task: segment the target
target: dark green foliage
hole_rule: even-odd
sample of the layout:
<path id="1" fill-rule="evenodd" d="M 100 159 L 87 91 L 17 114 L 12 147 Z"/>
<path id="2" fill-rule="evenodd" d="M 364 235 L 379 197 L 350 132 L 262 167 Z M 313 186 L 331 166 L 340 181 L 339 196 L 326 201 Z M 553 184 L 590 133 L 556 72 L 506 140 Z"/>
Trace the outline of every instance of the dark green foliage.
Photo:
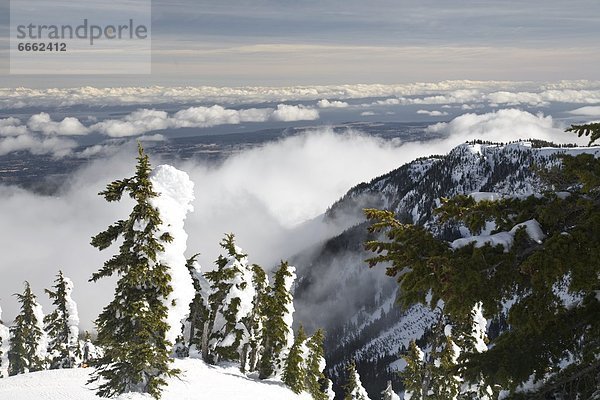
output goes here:
<path id="1" fill-rule="evenodd" d="M 325 365 L 324 350 L 323 345 L 325 334 L 322 329 L 319 329 L 307 340 L 306 345 L 308 352 L 306 363 L 305 390 L 312 396 L 314 400 L 327 400 L 328 396 L 323 390 L 327 383 L 327 379 L 323 372 Z"/>
<path id="2" fill-rule="evenodd" d="M 288 263 L 282 261 L 274 276 L 273 284 L 268 290 L 268 294 L 265 300 L 263 313 L 266 317 L 264 325 L 263 344 L 263 350 L 259 366 L 260 379 L 266 379 L 282 369 L 283 365 L 282 352 L 288 345 L 288 340 L 291 328 L 286 321 L 286 317 L 290 311 L 290 307 L 292 303 L 292 296 L 288 285 L 289 281 L 293 276 Z"/>
<path id="3" fill-rule="evenodd" d="M 600 123 L 588 123 L 590 124 L 578 125 L 573 125 L 567 129 L 568 132 L 572 132 L 577 133 L 579 137 L 584 136 L 590 136 L 589 146 L 591 145 L 600 138 Z"/>
<path id="4" fill-rule="evenodd" d="M 423 399 L 423 384 L 425 381 L 426 371 L 423 352 L 418 347 L 414 341 L 411 341 L 408 352 L 404 357 L 407 365 L 401 375 L 404 383 L 405 392 L 409 392 L 412 394 L 412 398 L 419 399 Z"/>
<path id="5" fill-rule="evenodd" d="M 69 320 L 69 308 L 67 302 L 70 295 L 71 288 L 63 275 L 62 271 L 59 271 L 52 290 L 47 289 L 45 290 L 55 307 L 54 311 L 44 317 L 45 329 L 49 338 L 48 349 L 48 353 L 50 364 L 50 369 L 65 368 L 72 368 L 76 365 L 76 360 L 80 358 L 81 354 L 78 344 L 77 335 L 72 335 L 70 331 Z"/>
<path id="6" fill-rule="evenodd" d="M 23 294 L 15 294 L 18 300 L 21 304 L 21 310 L 15 319 L 14 325 L 10 327 L 11 338 L 8 356 L 9 360 L 9 376 L 30 372 L 39 371 L 45 369 L 47 361 L 39 356 L 39 352 L 43 333 L 40 327 L 41 321 L 39 321 L 35 314 L 35 308 L 39 306 L 36 301 L 36 297 L 31 290 L 29 283 L 25 281 L 25 288 Z"/>
<path id="7" fill-rule="evenodd" d="M 178 371 L 170 368 L 170 358 L 171 344 L 164 338 L 169 327 L 166 322 L 167 310 L 164 301 L 172 291 L 168 266 L 156 262 L 157 253 L 164 249 L 161 241 L 168 242 L 173 239 L 167 234 L 156 237 L 161 220 L 157 209 L 150 204 L 150 200 L 157 195 L 150 180 L 151 169 L 148 157 L 140 144 L 135 176 L 110 183 L 101 194 L 108 202 L 119 201 L 125 192 L 136 202 L 127 220 L 120 220 L 92 238 L 91 244 L 100 250 L 106 249 L 119 238 L 123 240 L 118 253 L 108 260 L 100 270 L 92 275 L 91 281 L 114 275 L 118 276 L 114 299 L 103 310 L 96 321 L 98 333 L 97 344 L 104 349 L 103 355 L 91 363 L 96 369 L 91 382 L 99 381 L 98 396 L 109 397 L 132 391 L 148 393 L 158 399 L 166 377 L 175 375 Z"/>
<path id="8" fill-rule="evenodd" d="M 354 360 L 347 365 L 348 382 L 344 387 L 344 400 L 368 400 L 368 398 L 365 394 L 366 392 L 362 386 L 358 374 L 356 370 L 356 366 Z"/>
<path id="9" fill-rule="evenodd" d="M 476 381 L 482 376 L 489 382 L 511 391 L 531 377 L 545 382 L 538 391 L 540 398 L 547 398 L 559 393 L 569 393 L 570 398 L 589 398 L 600 378 L 600 363 L 597 357 L 600 352 L 600 302 L 597 294 L 600 289 L 600 160 L 588 154 L 562 157 L 561 167 L 552 171 L 552 175 L 569 194 L 546 193 L 541 197 L 476 202 L 464 196 L 445 201 L 437 213 L 440 221 L 462 222 L 474 232 L 480 231 L 486 221 L 495 221 L 498 230 L 509 230 L 517 224 L 534 219 L 540 224 L 547 238 L 541 243 L 532 240 L 522 228 L 516 232 L 513 245 L 509 249 L 487 245 L 477 248 L 471 244 L 453 251 L 446 243 L 424 229 L 398 222 L 390 212 L 367 210 L 367 216 L 373 221 L 372 232 L 385 232 L 387 239 L 368 242 L 365 247 L 379 254 L 368 260 L 371 266 L 384 262 L 390 263 L 388 274 L 397 278 L 400 285 L 400 301 L 403 306 L 425 302 L 426 293 L 432 293 L 431 307 L 444 300 L 444 313 L 456 323 L 467 323 L 472 306 L 481 300 L 487 319 L 500 318 L 503 305 L 509 300 L 514 300 L 507 319 L 510 329 L 500 332 L 488 351 L 478 354 L 464 352 L 458 360 L 461 376 Z M 580 134 L 591 134 L 591 143 L 598 138 L 598 125 L 572 127 Z M 574 362 L 571 368 L 561 368 L 561 361 L 569 358 Z M 570 295 L 573 300 L 564 303 L 557 291 Z"/>
<path id="10" fill-rule="evenodd" d="M 295 338 L 294 342 L 290 350 L 286 359 L 282 377 L 282 381 L 295 393 L 300 394 L 306 387 L 306 369 L 304 363 L 303 346 L 307 338 L 302 326 L 300 326 Z"/>
<path id="11" fill-rule="evenodd" d="M 252 311 L 242 322 L 245 326 L 248 333 L 248 338 L 242 349 L 241 364 L 240 365 L 242 372 L 251 372 L 256 371 L 261 349 L 261 345 L 263 338 L 263 330 L 266 317 L 263 313 L 267 294 L 268 280 L 265 271 L 257 264 L 252 265 L 253 276 L 252 283 L 256 291 L 252 304 Z"/>

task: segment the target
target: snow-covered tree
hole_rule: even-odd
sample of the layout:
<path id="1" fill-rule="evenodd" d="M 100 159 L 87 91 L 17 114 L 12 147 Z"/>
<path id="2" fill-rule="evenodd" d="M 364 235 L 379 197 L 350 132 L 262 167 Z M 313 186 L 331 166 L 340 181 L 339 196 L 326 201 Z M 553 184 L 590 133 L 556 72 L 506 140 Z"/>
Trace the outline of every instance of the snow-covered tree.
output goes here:
<path id="1" fill-rule="evenodd" d="M 15 294 L 18 300 L 21 304 L 21 308 L 20 312 L 15 319 L 14 325 L 10 327 L 10 346 L 8 355 L 9 359 L 9 375 L 13 375 L 42 370 L 46 368 L 47 364 L 46 354 L 47 344 L 47 339 L 43 329 L 43 320 L 44 316 L 41 305 L 37 301 L 28 282 L 25 282 L 25 288 L 23 294 Z"/>
<path id="2" fill-rule="evenodd" d="M 79 334 L 79 320 L 77 306 L 71 296 L 73 289 L 73 284 L 71 280 L 63 275 L 60 270 L 54 282 L 53 290 L 46 289 L 46 291 L 56 309 L 50 314 L 46 315 L 44 319 L 45 329 L 48 336 L 48 356 L 50 364 L 50 369 L 65 368 L 72 368 L 80 362 L 81 356 L 81 351 L 78 338 Z"/>
<path id="3" fill-rule="evenodd" d="M 2 310 L 0 306 L 0 378 L 8 377 L 8 372 L 9 362 L 8 357 L 10 332 L 8 327 L 3 324 L 2 319 Z"/>
<path id="4" fill-rule="evenodd" d="M 409 347 L 408 352 L 404 359 L 406 363 L 406 367 L 402 373 L 402 377 L 404 382 L 405 391 L 404 398 L 406 400 L 418 400 L 423 398 L 423 393 L 424 391 L 423 384 L 426 374 L 426 370 L 424 362 L 424 354 L 415 341 L 411 341 Z"/>
<path id="5" fill-rule="evenodd" d="M 233 234 L 228 234 L 220 244 L 222 248 L 226 251 L 226 255 L 220 255 L 216 262 L 218 268 L 205 274 L 211 286 L 211 293 L 209 297 L 209 303 L 211 307 L 208 340 L 208 362 L 216 363 L 221 360 L 240 361 L 242 347 L 248 339 L 248 331 L 243 322 L 251 314 L 256 291 L 252 282 L 253 272 L 248 263 L 247 255 L 242 252 L 241 248 L 235 245 L 235 239 Z"/>
<path id="6" fill-rule="evenodd" d="M 96 322 L 98 333 L 97 343 L 102 347 L 103 354 L 91 363 L 97 368 L 90 382 L 99 382 L 98 392 L 99 396 L 112 396 L 127 392 L 145 392 L 156 398 L 160 397 L 161 387 L 166 384 L 165 377 L 176 375 L 178 371 L 171 368 L 169 357 L 176 339 L 180 335 L 182 320 L 187 316 L 189 304 L 193 296 L 193 287 L 185 266 L 185 237 L 176 238 L 170 229 L 182 234 L 183 220 L 193 198 L 193 186 L 186 174 L 166 165 L 152 174 L 148 157 L 139 144 L 136 171 L 134 177 L 113 181 L 101 194 L 108 202 L 119 201 L 126 192 L 136 203 L 127 219 L 118 221 L 91 239 L 92 245 L 102 251 L 121 238 L 122 242 L 118 253 L 108 260 L 100 270 L 92 275 L 91 282 L 114 275 L 118 276 L 114 298 L 103 310 Z M 173 284 L 183 286 L 174 293 Z"/>
<path id="7" fill-rule="evenodd" d="M 362 385 L 359 374 L 358 373 L 354 361 L 353 361 L 347 366 L 348 378 L 348 383 L 344 386 L 345 392 L 344 400 L 370 400 L 368 394 Z"/>
<path id="8" fill-rule="evenodd" d="M 386 388 L 382 393 L 382 400 L 400 400 L 400 397 L 394 392 L 391 381 L 388 381 L 387 384 Z"/>
<path id="9" fill-rule="evenodd" d="M 263 314 L 264 304 L 267 295 L 268 279 L 264 270 L 258 265 L 255 264 L 252 266 L 253 276 L 252 282 L 255 288 L 255 295 L 252 304 L 252 312 L 242 321 L 245 326 L 248 333 L 248 338 L 242 348 L 241 363 L 241 370 L 244 372 L 252 372 L 256 370 L 260 353 L 262 349 L 261 345 L 262 343 L 265 315 Z"/>
<path id="10" fill-rule="evenodd" d="M 92 339 L 90 333 L 86 330 L 83 340 L 80 345 L 82 354 L 82 363 L 86 366 L 90 364 L 90 363 L 101 355 L 101 350 L 93 344 Z"/>
<path id="11" fill-rule="evenodd" d="M 300 326 L 293 343 L 286 358 L 281 380 L 295 393 L 299 394 L 306 389 L 306 362 L 305 358 L 306 349 L 305 342 L 307 338 L 302 326 Z"/>
<path id="12" fill-rule="evenodd" d="M 283 368 L 283 364 L 288 350 L 293 343 L 293 333 L 292 328 L 294 307 L 291 290 L 296 277 L 295 268 L 287 263 L 282 261 L 279 268 L 274 275 L 273 284 L 268 290 L 268 295 L 265 300 L 263 313 L 266 317 L 264 326 L 263 343 L 263 349 L 259 366 L 259 375 L 262 380 L 281 373 Z"/>
<path id="13" fill-rule="evenodd" d="M 316 400 L 328 400 L 328 394 L 322 390 L 323 387 L 327 379 L 323 372 L 326 366 L 326 362 L 324 356 L 323 341 L 324 343 L 324 334 L 323 330 L 319 329 L 306 341 L 307 354 L 306 357 L 305 390 Z"/>
<path id="14" fill-rule="evenodd" d="M 202 346 L 202 341 L 205 325 L 208 321 L 209 311 L 207 304 L 207 295 L 201 286 L 204 279 L 201 273 L 200 266 L 196 260 L 197 255 L 195 255 L 187 260 L 187 267 L 194 286 L 195 294 L 190 306 L 189 315 L 184 324 L 183 329 L 182 347 L 177 354 L 182 357 L 192 354 L 200 354 Z"/>

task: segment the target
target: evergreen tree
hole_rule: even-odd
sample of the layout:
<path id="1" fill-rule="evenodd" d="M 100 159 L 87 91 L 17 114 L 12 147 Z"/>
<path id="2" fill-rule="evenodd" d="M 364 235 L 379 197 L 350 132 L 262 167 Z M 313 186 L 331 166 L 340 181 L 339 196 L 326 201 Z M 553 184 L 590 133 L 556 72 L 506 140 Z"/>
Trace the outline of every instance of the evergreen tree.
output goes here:
<path id="1" fill-rule="evenodd" d="M 209 313 L 206 296 L 202 289 L 202 279 L 204 279 L 200 271 L 200 266 L 196 261 L 197 254 L 187 260 L 186 266 L 192 279 L 195 292 L 194 298 L 190 304 L 190 310 L 189 315 L 184 326 L 183 348 L 178 355 L 184 357 L 192 353 L 196 354 L 200 352 L 202 348 L 202 339 L 205 323 L 208 321 Z"/>
<path id="2" fill-rule="evenodd" d="M 323 343 L 324 341 L 324 332 L 322 329 L 318 329 L 308 340 L 306 343 L 307 350 L 306 363 L 306 377 L 305 381 L 306 391 L 311 394 L 314 400 L 328 400 L 328 394 L 322 390 L 328 381 L 323 372 L 326 366 L 324 355 Z"/>
<path id="3" fill-rule="evenodd" d="M 356 366 L 354 360 L 347 366 L 348 378 L 348 383 L 344 387 L 345 393 L 344 400 L 370 400 L 366 391 L 362 385 L 359 374 L 356 370 Z"/>
<path id="4" fill-rule="evenodd" d="M 268 295 L 265 300 L 263 313 L 266 317 L 264 325 L 263 342 L 263 349 L 259 366 L 259 375 L 260 379 L 265 379 L 277 374 L 281 373 L 286 354 L 289 348 L 293 343 L 293 334 L 291 326 L 293 321 L 292 315 L 294 311 L 293 304 L 293 298 L 291 292 L 292 286 L 295 279 L 295 268 L 282 261 L 274 276 L 273 284 L 268 290 Z"/>
<path id="5" fill-rule="evenodd" d="M 300 394 L 306 387 L 306 368 L 304 356 L 305 342 L 307 338 L 302 326 L 300 326 L 292 346 L 288 354 L 286 359 L 282 376 L 282 381 L 295 393 Z"/>
<path id="6" fill-rule="evenodd" d="M 240 361 L 242 347 L 248 339 L 248 331 L 243 322 L 252 311 L 252 304 L 256 291 L 252 283 L 253 272 L 248 263 L 247 255 L 243 253 L 241 249 L 235 245 L 235 239 L 233 234 L 228 234 L 221 243 L 222 248 L 227 251 L 226 255 L 220 255 L 216 262 L 217 269 L 206 273 L 205 277 L 211 283 L 211 293 L 209 297 L 209 303 L 211 307 L 210 320 L 208 326 L 209 331 L 208 338 L 208 362 L 216 363 L 221 360 Z"/>
<path id="7" fill-rule="evenodd" d="M 252 304 L 252 312 L 242 321 L 245 326 L 248 333 L 248 338 L 242 349 L 241 364 L 241 368 L 242 372 L 251 372 L 256 371 L 260 353 L 262 349 L 261 345 L 263 337 L 265 315 L 263 314 L 264 304 L 267 295 L 268 279 L 264 270 L 258 265 L 254 264 L 252 267 L 253 273 L 253 278 L 252 282 L 255 289 L 255 295 Z"/>
<path id="8" fill-rule="evenodd" d="M 82 364 L 87 367 L 90 363 L 98 357 L 100 353 L 98 348 L 93 344 L 91 336 L 89 332 L 85 331 L 83 340 L 83 344 L 81 352 L 82 352 Z"/>
<path id="9" fill-rule="evenodd" d="M 10 335 L 9 328 L 4 325 L 1 318 L 2 310 L 0 306 L 0 378 L 8 377 L 8 371 L 9 363 L 8 359 L 9 345 Z"/>
<path id="10" fill-rule="evenodd" d="M 423 385 L 426 377 L 426 372 L 424 354 L 414 341 L 411 340 L 407 355 L 403 357 L 407 365 L 401 375 L 404 383 L 405 392 L 404 399 L 407 400 L 419 400 L 424 398 L 424 393 L 428 393 L 428 388 L 424 389 Z"/>
<path id="11" fill-rule="evenodd" d="M 103 310 L 96 321 L 98 332 L 97 343 L 103 348 L 103 354 L 91 363 L 96 369 L 90 382 L 99 381 L 98 395 L 108 397 L 127 392 L 145 392 L 156 398 L 160 398 L 161 388 L 166 384 L 165 377 L 176 375 L 179 371 L 171 368 L 169 355 L 172 344 L 165 338 L 170 326 L 166 322 L 168 311 L 165 301 L 172 291 L 168 266 L 157 262 L 157 254 L 165 249 L 163 244 L 173 240 L 172 236 L 166 232 L 157 237 L 161 220 L 158 210 L 151 205 L 151 200 L 157 196 L 150 179 L 151 168 L 148 157 L 139 144 L 136 172 L 133 177 L 114 181 L 100 194 L 109 202 L 120 201 L 126 191 L 135 202 L 134 208 L 127 219 L 118 221 L 91 239 L 91 244 L 100 250 L 106 249 L 119 238 L 123 240 L 118 253 L 106 262 L 100 270 L 92 275 L 91 282 L 116 274 L 118 278 L 114 298 Z"/>
<path id="12" fill-rule="evenodd" d="M 29 283 L 25 281 L 25 288 L 23 294 L 15 294 L 18 300 L 21 304 L 21 310 L 15 319 L 14 324 L 10 329 L 10 346 L 8 355 L 9 361 L 9 375 L 13 375 L 42 370 L 46 368 L 47 363 L 46 356 L 46 340 L 42 325 L 43 317 L 43 313 L 40 305 L 36 302 L 36 297 L 31 290 Z"/>
<path id="13" fill-rule="evenodd" d="M 400 397 L 394 392 L 391 381 L 388 381 L 387 384 L 386 388 L 382 393 L 382 400 L 400 400 Z"/>
<path id="14" fill-rule="evenodd" d="M 506 198 L 496 201 L 478 201 L 466 195 L 444 200 L 436 213 L 439 227 L 448 223 L 467 227 L 473 235 L 479 234 L 487 223 L 494 223 L 497 232 L 505 232 L 514 238 L 510 243 L 495 246 L 486 242 L 473 243 L 467 238 L 452 246 L 423 227 L 401 223 L 389 211 L 367 210 L 367 216 L 374 221 L 370 232 L 386 232 L 387 240 L 371 240 L 365 246 L 378 254 L 368 260 L 371 266 L 382 263 L 389 265 L 387 274 L 397 278 L 400 288 L 400 303 L 406 307 L 419 303 L 434 306 L 443 299 L 445 314 L 458 326 L 466 326 L 472 317 L 473 305 L 480 303 L 487 319 L 505 318 L 510 328 L 502 330 L 491 342 L 488 351 L 476 351 L 462 345 L 456 369 L 465 383 L 475 382 L 481 398 L 500 388 L 507 390 L 510 396 L 518 397 L 515 391 L 520 385 L 531 380 L 536 383 L 535 397 L 544 398 L 590 398 L 600 384 L 600 363 L 597 356 L 600 352 L 600 300 L 597 294 L 600 290 L 600 159 L 586 153 L 575 156 L 562 155 L 557 166 L 541 177 L 547 180 L 549 190 L 541 195 L 524 198 Z M 600 125 L 574 126 L 571 130 L 581 135 L 590 135 L 592 143 L 600 137 Z M 462 333 L 453 338 L 459 343 Z"/>
<path id="15" fill-rule="evenodd" d="M 73 284 L 71 280 L 63 275 L 62 271 L 59 271 L 52 290 L 45 289 L 56 310 L 44 317 L 45 329 L 49 339 L 48 348 L 48 355 L 50 362 L 50 369 L 65 368 L 73 368 L 79 361 L 81 357 L 78 338 L 79 332 L 78 326 L 79 320 L 76 303 L 72 299 L 71 295 L 73 288 Z"/>

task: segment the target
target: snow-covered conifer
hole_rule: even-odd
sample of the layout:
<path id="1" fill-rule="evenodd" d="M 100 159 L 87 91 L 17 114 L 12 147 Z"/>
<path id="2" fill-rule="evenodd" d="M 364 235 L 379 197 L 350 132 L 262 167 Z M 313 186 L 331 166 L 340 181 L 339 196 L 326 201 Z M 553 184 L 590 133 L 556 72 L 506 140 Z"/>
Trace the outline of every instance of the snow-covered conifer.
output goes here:
<path id="1" fill-rule="evenodd" d="M 424 354 L 418 346 L 415 341 L 411 341 L 409 347 L 407 355 L 404 358 L 406 366 L 402 374 L 405 389 L 404 400 L 411 400 L 409 399 L 417 400 L 423 398 L 423 385 L 426 375 L 426 367 L 424 363 Z"/>
<path id="2" fill-rule="evenodd" d="M 382 393 L 382 400 L 400 400 L 400 397 L 394 392 L 391 381 L 388 381 L 387 384 L 386 388 Z"/>
<path id="3" fill-rule="evenodd" d="M 88 365 L 102 354 L 99 348 L 93 344 L 92 339 L 90 333 L 86 330 L 83 340 L 80 344 L 82 356 L 82 363 L 86 366 Z"/>
<path id="4" fill-rule="evenodd" d="M 327 379 L 323 372 L 326 366 L 326 362 L 324 356 L 323 342 L 324 340 L 324 334 L 323 330 L 319 329 L 306 341 L 307 352 L 306 359 L 306 372 L 305 376 L 306 384 L 306 391 L 316 400 L 328 400 L 328 394 L 322 390 L 322 388 Z"/>
<path id="5" fill-rule="evenodd" d="M 263 313 L 266 317 L 265 321 L 263 339 L 263 349 L 259 366 L 259 373 L 261 380 L 281 373 L 286 355 L 294 340 L 292 328 L 294 307 L 293 306 L 293 298 L 291 293 L 292 287 L 296 277 L 295 268 L 287 263 L 282 261 L 279 268 L 274 275 L 273 285 L 268 289 L 268 295 L 264 304 L 264 309 Z"/>
<path id="6" fill-rule="evenodd" d="M 8 372 L 9 362 L 8 357 L 9 347 L 9 343 L 10 335 L 9 328 L 3 324 L 2 319 L 2 310 L 0 307 L 0 378 L 8 377 Z"/>
<path id="7" fill-rule="evenodd" d="M 193 296 L 193 288 L 185 263 L 185 237 L 183 233 L 183 220 L 193 198 L 193 186 L 186 174 L 169 166 L 159 167 L 152 175 L 148 157 L 139 144 L 136 171 L 134 177 L 113 181 L 101 194 L 108 202 L 119 201 L 126 192 L 135 202 L 134 208 L 127 219 L 118 221 L 91 239 L 92 245 L 102 251 L 122 237 L 118 254 L 109 259 L 100 270 L 92 275 L 91 281 L 114 275 L 118 275 L 114 298 L 104 309 L 97 319 L 98 336 L 97 343 L 102 349 L 102 355 L 92 362 L 96 370 L 90 382 L 99 381 L 98 395 L 103 396 L 112 396 L 127 392 L 145 392 L 158 399 L 166 377 L 175 375 L 178 371 L 171 368 L 169 357 L 176 339 L 180 335 L 182 320 L 187 316 L 189 304 Z"/>
<path id="8" fill-rule="evenodd" d="M 300 394 L 306 387 L 306 373 L 305 352 L 306 348 L 305 343 L 307 337 L 302 326 L 300 326 L 293 343 L 286 358 L 281 380 L 295 393 Z"/>
<path id="9" fill-rule="evenodd" d="M 248 263 L 247 255 L 242 252 L 241 248 L 235 245 L 235 239 L 233 234 L 228 234 L 220 244 L 222 248 L 226 251 L 226 255 L 220 255 L 216 261 L 217 269 L 206 273 L 205 277 L 210 282 L 211 290 L 209 301 L 211 308 L 208 339 L 208 362 L 216 363 L 221 360 L 240 361 L 242 347 L 248 339 L 248 331 L 243 322 L 252 311 L 253 307 L 252 303 L 256 293 L 255 287 L 252 283 L 253 272 Z"/>
<path id="10" fill-rule="evenodd" d="M 186 265 L 193 283 L 195 294 L 193 299 L 189 307 L 189 315 L 184 324 L 183 329 L 182 348 L 179 352 L 178 356 L 186 356 L 200 354 L 202 346 L 202 339 L 204 326 L 208 319 L 209 315 L 209 310 L 207 304 L 207 297 L 206 290 L 203 290 L 202 285 L 205 280 L 201 273 L 200 265 L 196 260 L 197 255 L 195 255 L 187 260 Z"/>
<path id="11" fill-rule="evenodd" d="M 25 282 L 25 288 L 23 294 L 15 294 L 18 300 L 21 304 L 21 309 L 10 329 L 9 368 L 9 375 L 13 375 L 42 370 L 46 368 L 47 364 L 46 353 L 47 343 L 47 339 L 43 329 L 43 319 L 44 317 L 41 305 L 36 300 L 36 296 L 34 295 L 28 282 Z"/>
<path id="12" fill-rule="evenodd" d="M 78 339 L 79 331 L 78 325 L 79 321 L 77 306 L 71 296 L 73 289 L 73 284 L 71 280 L 63 275 L 60 270 L 54 282 L 53 290 L 46 289 L 46 291 L 56 309 L 44 318 L 45 330 L 48 336 L 48 356 L 50 365 L 50 369 L 65 368 L 72 368 L 80 362 L 81 356 Z"/>
<path id="13" fill-rule="evenodd" d="M 370 400 L 368 394 L 362 385 L 359 374 L 358 373 L 354 361 L 349 364 L 347 368 L 348 374 L 348 383 L 344 386 L 345 392 L 344 400 Z"/>
<path id="14" fill-rule="evenodd" d="M 241 370 L 244 372 L 252 372 L 256 370 L 260 353 L 262 349 L 262 342 L 265 316 L 263 315 L 264 303 L 267 295 L 268 279 L 266 273 L 259 265 L 252 265 L 253 277 L 252 282 L 255 288 L 255 295 L 252 304 L 252 312 L 242 321 L 245 326 L 248 333 L 248 337 L 242 348 L 241 363 Z"/>

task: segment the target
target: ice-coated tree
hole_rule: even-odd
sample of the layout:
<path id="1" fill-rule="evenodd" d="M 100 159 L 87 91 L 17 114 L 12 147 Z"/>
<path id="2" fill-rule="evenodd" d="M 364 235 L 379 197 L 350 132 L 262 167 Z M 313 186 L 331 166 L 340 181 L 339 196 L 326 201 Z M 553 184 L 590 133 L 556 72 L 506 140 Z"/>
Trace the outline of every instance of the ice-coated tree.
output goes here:
<path id="1" fill-rule="evenodd" d="M 267 295 L 268 279 L 264 270 L 258 264 L 252 265 L 253 276 L 252 280 L 255 290 L 255 295 L 252 304 L 252 312 L 242 321 L 245 326 L 248 333 L 248 339 L 242 348 L 241 361 L 241 368 L 242 372 L 251 372 L 256 371 L 260 353 L 262 349 L 261 345 L 263 336 L 265 315 L 263 314 L 264 304 Z"/>
<path id="2" fill-rule="evenodd" d="M 292 287 L 296 277 L 295 268 L 286 262 L 282 261 L 278 269 L 274 275 L 273 284 L 268 289 L 268 294 L 265 300 L 263 313 L 266 317 L 264 327 L 263 341 L 261 359 L 259 363 L 259 376 L 261 380 L 282 373 L 283 365 L 289 347 L 293 344 L 293 333 L 292 328 L 294 307 L 293 306 L 293 298 L 291 293 Z"/>
<path id="3" fill-rule="evenodd" d="M 305 390 L 306 386 L 306 374 L 305 351 L 306 349 L 305 342 L 307 338 L 304 330 L 302 326 L 300 326 L 293 343 L 286 358 L 282 375 L 282 380 L 293 392 L 298 394 Z"/>
<path id="4" fill-rule="evenodd" d="M 81 351 L 78 338 L 79 334 L 79 320 L 77 306 L 71 295 L 73 290 L 73 284 L 71 280 L 63 275 L 60 270 L 54 282 L 53 290 L 45 289 L 55 308 L 53 312 L 45 316 L 44 320 L 45 328 L 48 338 L 48 356 L 50 365 L 50 369 L 67 368 L 74 368 L 81 360 Z"/>
<path id="5" fill-rule="evenodd" d="M 316 400 L 327 400 L 328 396 L 326 392 L 323 391 L 323 386 L 328 382 L 323 372 L 326 366 L 326 362 L 324 356 L 324 350 L 323 346 L 324 338 L 324 332 L 322 329 L 318 329 L 306 342 L 307 353 L 306 358 L 305 390 Z"/>
<path id="6" fill-rule="evenodd" d="M 166 384 L 165 377 L 173 376 L 180 372 L 171 368 L 169 355 L 173 344 L 165 338 L 171 326 L 166 322 L 168 315 L 168 307 L 165 302 L 173 290 L 168 266 L 157 261 L 157 253 L 164 251 L 164 244 L 172 241 L 173 237 L 167 232 L 158 235 L 162 220 L 157 209 L 150 201 L 157 196 L 150 178 L 151 168 L 148 156 L 139 144 L 136 171 L 134 177 L 113 181 L 100 194 L 109 202 L 120 201 L 125 192 L 136 202 L 127 219 L 118 221 L 92 238 L 91 244 L 102 251 L 120 238 L 123 240 L 118 253 L 109 259 L 99 271 L 93 274 L 90 280 L 94 281 L 117 274 L 118 278 L 113 299 L 103 310 L 96 321 L 98 333 L 97 343 L 103 348 L 103 354 L 91 363 L 96 369 L 90 381 L 99 383 L 97 394 L 101 396 L 110 397 L 126 392 L 145 392 L 156 398 L 160 397 L 162 387 Z"/>
<path id="7" fill-rule="evenodd" d="M 217 268 L 204 274 L 206 278 L 211 284 L 211 293 L 209 297 L 210 311 L 208 342 L 207 361 L 215 364 L 221 360 L 240 361 L 242 347 L 248 341 L 248 331 L 243 322 L 251 314 L 253 307 L 252 302 L 257 292 L 252 282 L 253 272 L 249 265 L 247 256 L 235 243 L 234 234 L 227 234 L 220 244 L 227 254 L 219 256 L 216 262 Z"/>
<path id="8" fill-rule="evenodd" d="M 382 393 L 382 400 L 400 400 L 400 397 L 394 392 L 391 381 L 388 381 L 386 387 Z"/>
<path id="9" fill-rule="evenodd" d="M 8 377 L 8 370 L 9 362 L 8 358 L 9 346 L 10 332 L 8 327 L 3 324 L 2 319 L 2 310 L 0 306 L 0 378 Z"/>
<path id="10" fill-rule="evenodd" d="M 344 400 L 370 400 L 368 394 L 362 385 L 359 374 L 356 369 L 355 361 L 353 361 L 347 365 L 348 379 L 348 383 L 344 387 L 345 393 Z"/>
<path id="11" fill-rule="evenodd" d="M 43 320 L 44 316 L 41 307 L 31 289 L 30 285 L 26 280 L 24 290 L 22 294 L 15 294 L 21 306 L 20 312 L 15 319 L 13 324 L 10 328 L 10 346 L 8 355 L 9 359 L 9 375 L 13 375 L 42 370 L 46 368 L 47 364 L 46 353 L 47 342 L 45 334 L 43 330 Z"/>

